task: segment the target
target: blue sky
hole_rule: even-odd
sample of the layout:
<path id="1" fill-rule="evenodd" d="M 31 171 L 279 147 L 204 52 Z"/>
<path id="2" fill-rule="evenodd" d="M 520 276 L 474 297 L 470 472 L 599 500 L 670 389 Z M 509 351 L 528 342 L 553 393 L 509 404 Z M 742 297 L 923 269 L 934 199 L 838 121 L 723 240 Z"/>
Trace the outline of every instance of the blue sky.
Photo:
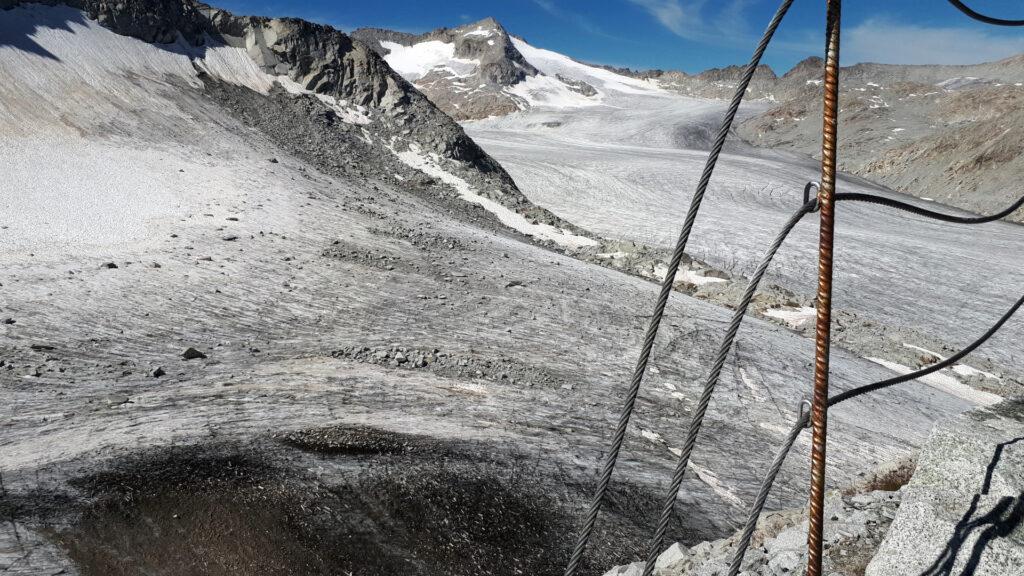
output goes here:
<path id="1" fill-rule="evenodd" d="M 418 33 L 495 16 L 509 31 L 537 46 L 562 52 L 581 60 L 637 68 L 681 69 L 690 72 L 747 61 L 754 44 L 777 6 L 779 0 L 390 0 L 354 1 L 214 0 L 215 4 L 239 14 L 299 17 L 327 24 L 346 31 L 361 27 L 379 27 Z M 844 10 L 842 59 L 844 64 L 868 61 L 892 63 L 970 63 L 993 60 L 1024 52 L 1024 28 L 995 28 L 968 19 L 943 0 L 846 0 Z M 821 53 L 825 0 L 796 0 L 764 61 L 781 73 L 808 55 Z M 1024 18 L 1024 4 L 1018 0 L 968 0 L 976 10 L 1007 18 Z"/>

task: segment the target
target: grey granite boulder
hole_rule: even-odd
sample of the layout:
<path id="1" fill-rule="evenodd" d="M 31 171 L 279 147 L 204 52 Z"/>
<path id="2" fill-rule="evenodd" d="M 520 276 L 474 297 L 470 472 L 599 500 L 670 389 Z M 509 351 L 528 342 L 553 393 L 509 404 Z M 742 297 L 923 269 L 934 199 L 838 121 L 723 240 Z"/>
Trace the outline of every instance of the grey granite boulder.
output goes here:
<path id="1" fill-rule="evenodd" d="M 921 455 L 917 470 L 906 488 L 901 507 L 881 547 L 867 569 L 866 576 L 926 576 L 970 574 L 974 576 L 1024 574 L 1024 398 L 967 413 L 936 429 Z"/>

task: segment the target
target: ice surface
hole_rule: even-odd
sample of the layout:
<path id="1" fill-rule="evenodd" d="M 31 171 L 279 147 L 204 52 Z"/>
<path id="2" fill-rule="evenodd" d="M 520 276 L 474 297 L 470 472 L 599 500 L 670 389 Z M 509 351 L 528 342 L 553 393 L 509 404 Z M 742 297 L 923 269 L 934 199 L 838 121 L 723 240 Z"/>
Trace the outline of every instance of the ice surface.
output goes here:
<path id="1" fill-rule="evenodd" d="M 31 252 L 39 256 L 148 246 L 164 236 L 160 233 L 195 218 L 225 217 L 227 208 L 270 183 L 250 179 L 265 168 L 265 158 L 251 157 L 222 162 L 234 145 L 230 137 L 217 131 L 200 134 L 182 128 L 194 123 L 194 115 L 175 96 L 174 84 L 201 88 L 197 67 L 222 80 L 266 92 L 277 78 L 263 73 L 242 49 L 213 45 L 195 54 L 183 45 L 155 45 L 112 33 L 74 9 L 30 4 L 7 12 L 0 19 L 0 39 L 12 39 L 27 33 L 35 50 L 19 49 L 13 40 L 0 43 L 0 162 L 5 168 L 0 190 L 0 252 L 10 255 Z M 147 137 L 127 141 L 128 134 Z"/>
<path id="2" fill-rule="evenodd" d="M 536 110 L 464 124 L 468 133 L 507 169 L 527 198 L 565 219 L 601 235 L 670 249 L 674 246 L 726 103 L 671 95 L 616 95 L 616 106 Z M 976 339 L 1018 296 L 1024 277 L 1019 258 L 1024 251 L 1024 234 L 1020 225 L 999 222 L 978 226 L 955 226 L 872 205 L 842 202 L 837 208 L 834 306 L 876 323 L 941 336 L 943 343 L 959 348 Z M 734 274 L 750 276 L 782 224 L 800 207 L 804 183 L 821 178 L 818 161 L 749 147 L 731 137 L 714 173 L 687 248 L 692 256 Z M 818 220 L 811 214 L 793 230 L 769 269 L 766 280 L 806 297 L 815 294 Z M 983 349 L 986 356 L 1005 366 L 1020 366 L 1024 358 L 1015 343 L 1024 340 L 1024 322 L 1011 322 Z M 922 202 L 842 174 L 838 186 L 841 191 L 880 194 L 912 203 Z M 765 104 L 751 101 L 740 109 L 740 120 L 764 109 Z"/>

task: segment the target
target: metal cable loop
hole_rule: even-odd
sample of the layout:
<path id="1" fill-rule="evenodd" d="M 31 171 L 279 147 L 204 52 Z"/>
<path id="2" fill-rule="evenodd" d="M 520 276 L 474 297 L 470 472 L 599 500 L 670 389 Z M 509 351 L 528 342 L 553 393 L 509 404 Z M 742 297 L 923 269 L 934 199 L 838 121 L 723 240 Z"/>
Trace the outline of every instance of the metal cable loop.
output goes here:
<path id="1" fill-rule="evenodd" d="M 782 0 L 752 56 L 724 117 L 721 128 L 709 155 L 689 208 L 666 273 L 631 381 L 590 508 L 565 571 L 565 576 L 574 576 L 578 568 L 591 535 L 606 493 L 629 422 L 666 305 L 694 223 L 711 177 L 733 121 L 754 73 L 771 39 L 794 0 Z"/>

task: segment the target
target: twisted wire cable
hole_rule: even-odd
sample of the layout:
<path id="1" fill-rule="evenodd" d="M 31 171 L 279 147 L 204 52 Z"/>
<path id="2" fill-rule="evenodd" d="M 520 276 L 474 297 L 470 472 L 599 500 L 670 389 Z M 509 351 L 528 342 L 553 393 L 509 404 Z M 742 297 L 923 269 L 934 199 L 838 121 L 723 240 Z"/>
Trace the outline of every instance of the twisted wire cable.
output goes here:
<path id="1" fill-rule="evenodd" d="M 828 403 L 830 407 L 859 396 L 923 377 L 951 366 L 972 352 L 993 336 L 1024 304 L 1024 295 L 1004 313 L 1002 317 L 979 338 L 966 347 L 942 361 L 923 369 L 851 389 L 830 398 Z M 807 427 L 808 416 L 805 412 L 796 422 L 785 442 L 776 455 L 770 468 L 763 481 L 750 511 L 727 574 L 729 576 L 737 576 L 744 556 L 772 486 L 788 454 L 800 433 Z"/>
<path id="2" fill-rule="evenodd" d="M 938 212 L 897 200 L 875 195 L 860 193 L 837 193 L 836 200 L 855 201 L 876 204 L 895 208 L 918 215 L 950 223 L 965 224 L 981 224 L 1001 219 L 1011 214 L 1024 205 L 1024 196 L 1019 198 L 1005 209 L 991 215 L 973 216 L 960 216 Z"/>
<path id="3" fill-rule="evenodd" d="M 806 201 L 789 219 L 772 242 L 751 278 L 723 338 L 688 429 L 686 440 L 679 457 L 657 526 L 649 547 L 643 576 L 651 576 L 656 561 L 664 544 L 664 538 L 673 513 L 679 490 L 715 388 L 736 335 L 759 284 L 775 255 L 791 231 L 803 217 L 819 208 L 817 198 Z M 835 201 L 862 202 L 884 206 L 942 221 L 970 225 L 990 222 L 1005 217 L 1024 205 L 1024 195 L 1006 208 L 990 215 L 968 217 L 951 215 L 926 209 L 898 200 L 862 193 L 836 193 Z M 972 351 L 994 333 L 1011 316 L 1012 312 L 997 323 L 993 330 L 982 340 L 978 341 L 944 362 L 920 371 L 861 387 L 855 395 L 920 377 L 942 369 L 946 365 L 959 359 Z M 840 394 L 834 402 L 830 400 L 829 405 L 848 399 L 856 390 Z M 817 183 L 809 183 L 804 189 L 804 197 L 809 199 L 809 190 Z M 792 438 L 785 450 L 786 454 L 797 436 L 791 434 Z M 760 503 L 756 505 L 759 514 L 764 503 L 759 494 Z M 806 426 L 808 414 L 803 414 L 800 421 Z M 771 476 L 772 482 L 778 470 Z M 781 468 L 781 460 L 776 463 Z"/>
<path id="4" fill-rule="evenodd" d="M 624 403 L 599 479 L 592 502 L 565 571 L 564 576 L 574 576 L 577 571 L 600 511 L 626 432 L 666 305 L 673 288 L 673 284 L 702 201 L 733 121 L 755 71 L 774 34 L 794 0 L 782 0 L 778 8 L 763 34 L 746 68 L 724 117 L 720 130 L 710 152 L 689 208 L 661 287 Z"/>
<path id="5" fill-rule="evenodd" d="M 664 542 L 664 538 L 673 513 L 677 496 L 702 424 L 704 417 L 737 333 L 755 293 L 770 263 L 788 235 L 805 215 L 815 211 L 818 205 L 818 199 L 813 199 L 806 202 L 791 217 L 783 227 L 767 250 L 758 267 L 752 276 L 722 340 L 718 352 L 691 420 L 686 439 L 678 460 L 655 533 L 651 541 L 643 576 L 651 576 L 656 562 Z"/>

